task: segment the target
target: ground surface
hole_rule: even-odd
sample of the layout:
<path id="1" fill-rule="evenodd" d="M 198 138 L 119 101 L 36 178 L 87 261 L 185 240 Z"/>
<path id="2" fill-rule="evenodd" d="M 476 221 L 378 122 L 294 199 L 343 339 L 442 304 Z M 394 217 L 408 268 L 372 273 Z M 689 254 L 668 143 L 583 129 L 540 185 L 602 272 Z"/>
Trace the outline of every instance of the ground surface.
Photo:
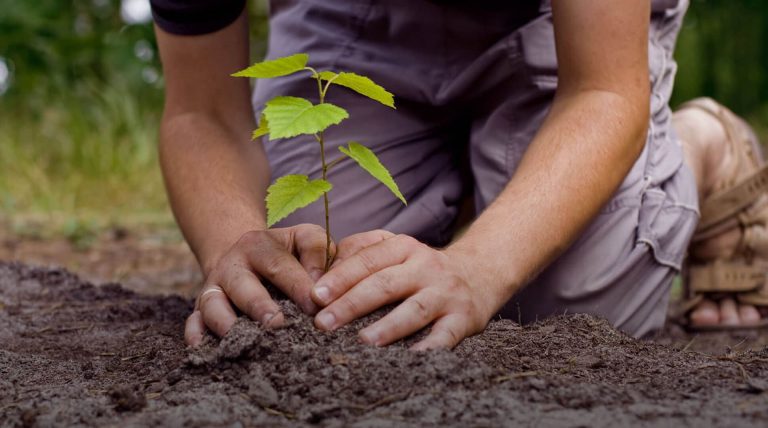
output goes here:
<path id="1" fill-rule="evenodd" d="M 363 426 L 486 425 L 583 426 L 665 425 L 686 426 L 766 426 L 768 416 L 768 350 L 706 354 L 691 351 L 690 337 L 666 335 L 668 345 L 632 340 L 600 320 L 587 316 L 561 317 L 523 328 L 507 321 L 494 321 L 484 334 L 468 339 L 453 352 L 411 353 L 402 345 L 381 349 L 358 345 L 354 332 L 369 319 L 330 335 L 319 332 L 289 304 L 283 304 L 290 325 L 275 331 L 263 331 L 257 324 L 241 319 L 224 341 L 211 339 L 198 350 L 185 349 L 180 326 L 191 307 L 187 298 L 138 294 L 114 284 L 96 287 L 65 271 L 0 262 L 0 424 L 9 426 L 90 425 L 164 425 L 181 426 L 280 425 Z"/>

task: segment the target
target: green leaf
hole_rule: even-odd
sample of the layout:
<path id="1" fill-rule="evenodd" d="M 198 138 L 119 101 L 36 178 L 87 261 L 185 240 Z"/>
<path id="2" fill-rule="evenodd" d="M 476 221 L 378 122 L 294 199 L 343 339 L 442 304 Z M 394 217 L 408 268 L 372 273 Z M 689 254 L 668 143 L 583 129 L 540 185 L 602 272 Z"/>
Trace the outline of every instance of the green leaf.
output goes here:
<path id="1" fill-rule="evenodd" d="M 279 58 L 256 63 L 245 69 L 232 74 L 230 76 L 238 77 L 261 78 L 270 78 L 288 75 L 304 69 L 305 68 L 309 58 L 307 54 L 300 53 L 286 57 Z"/>
<path id="2" fill-rule="evenodd" d="M 370 149 L 356 142 L 350 142 L 348 147 L 339 147 L 340 151 L 356 161 L 360 166 L 392 191 L 392 193 L 406 205 L 408 204 L 391 175 L 378 158 Z"/>
<path id="3" fill-rule="evenodd" d="M 262 136 L 266 135 L 270 132 L 269 128 L 268 121 L 264 114 L 262 114 L 259 123 L 258 128 L 253 131 L 252 136 L 252 141 Z"/>
<path id="4" fill-rule="evenodd" d="M 278 138 L 286 138 L 304 134 L 314 134 L 322 131 L 332 125 L 337 124 L 349 117 L 344 109 L 328 103 L 314 105 L 309 101 L 302 98 L 281 96 L 268 101 L 263 112 L 269 123 L 270 135 L 270 140 Z"/>
<path id="5" fill-rule="evenodd" d="M 267 226 L 270 227 L 293 212 L 310 204 L 318 199 L 325 193 L 332 189 L 332 185 L 327 181 L 322 179 L 318 179 L 310 181 L 308 177 L 304 175 L 287 175 L 277 179 L 267 190 L 266 204 L 267 212 Z"/>
<path id="6" fill-rule="evenodd" d="M 377 84 L 367 77 L 352 73 L 344 72 L 336 73 L 328 71 L 324 71 L 319 73 L 321 79 L 326 80 L 332 80 L 332 84 L 335 84 L 346 87 L 392 108 L 395 108 L 393 94 L 389 92 L 381 86 Z"/>

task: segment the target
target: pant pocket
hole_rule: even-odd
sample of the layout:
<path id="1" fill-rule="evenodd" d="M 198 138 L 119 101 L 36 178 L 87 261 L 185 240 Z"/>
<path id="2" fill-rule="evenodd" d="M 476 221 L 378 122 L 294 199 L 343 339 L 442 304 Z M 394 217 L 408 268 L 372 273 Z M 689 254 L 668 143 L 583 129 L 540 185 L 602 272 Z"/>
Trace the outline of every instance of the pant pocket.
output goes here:
<path id="1" fill-rule="evenodd" d="M 680 170 L 660 187 L 650 188 L 643 193 L 641 205 L 638 216 L 637 242 L 646 244 L 650 247 L 657 262 L 675 269 L 681 269 L 688 245 L 697 225 L 699 215 L 697 205 L 696 187 L 692 175 L 686 166 L 681 166 Z"/>

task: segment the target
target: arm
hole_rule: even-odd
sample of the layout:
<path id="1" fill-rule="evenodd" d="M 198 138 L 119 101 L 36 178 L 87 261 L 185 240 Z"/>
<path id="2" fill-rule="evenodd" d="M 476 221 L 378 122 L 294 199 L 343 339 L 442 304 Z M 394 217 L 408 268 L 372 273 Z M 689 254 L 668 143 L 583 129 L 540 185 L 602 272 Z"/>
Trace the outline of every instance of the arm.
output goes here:
<path id="1" fill-rule="evenodd" d="M 218 32 L 196 36 L 177 36 L 155 27 L 166 81 L 166 100 L 160 135 L 160 159 L 169 199 L 179 226 L 197 258 L 206 281 L 196 303 L 196 309 L 187 322 L 185 335 L 189 344 L 199 343 L 206 326 L 219 335 L 225 334 L 236 318 L 231 302 L 252 318 L 269 325 L 282 324 L 282 314 L 260 282 L 262 277 L 269 279 L 308 312 L 316 310 L 308 294 L 313 282 L 309 273 L 315 274 L 324 267 L 325 235 L 320 227 L 305 225 L 283 229 L 265 230 L 264 199 L 270 176 L 269 166 L 262 146 L 249 138 L 255 125 L 248 80 L 229 77 L 231 73 L 248 66 L 248 36 L 245 12 L 234 22 Z"/>
<path id="2" fill-rule="evenodd" d="M 644 147 L 649 117 L 650 87 L 648 73 L 647 47 L 649 7 L 648 2 L 628 1 L 607 2 L 584 0 L 555 0 L 552 5 L 557 47 L 559 82 L 552 109 L 522 160 L 515 175 L 498 198 L 475 222 L 464 237 L 448 251 L 472 259 L 474 263 L 480 263 L 479 272 L 485 272 L 486 281 L 499 287 L 498 296 L 505 301 L 570 245 L 610 198 L 631 168 Z M 506 269 L 494 264 L 494 254 L 506 254 L 505 261 L 514 269 Z M 520 251 L 520 243 L 525 243 L 526 251 Z"/>
<path id="3" fill-rule="evenodd" d="M 616 190 L 642 150 L 649 116 L 649 86 L 647 54 L 648 23 L 650 14 L 648 2 L 628 0 L 607 2 L 596 0 L 553 0 L 553 8 L 559 67 L 559 83 L 552 109 L 521 162 L 513 178 L 499 196 L 456 243 L 443 251 L 431 249 L 410 238 L 377 232 L 351 238 L 339 244 L 339 258 L 344 259 L 316 284 L 313 296 L 320 305 L 329 305 L 318 314 L 315 322 L 322 328 L 335 328 L 380 306 L 400 300 L 405 301 L 384 318 L 361 331 L 362 340 L 379 345 L 390 343 L 434 322 L 430 335 L 414 348 L 454 347 L 462 338 L 481 331 L 490 319 L 512 295 L 570 245 Z"/>
<path id="4" fill-rule="evenodd" d="M 169 198 L 177 220 L 204 273 L 210 272 L 229 247 L 246 231 L 265 229 L 264 199 L 270 176 L 270 171 L 262 145 L 250 142 L 250 135 L 255 126 L 254 114 L 249 97 L 250 92 L 247 80 L 230 78 L 230 73 L 248 66 L 248 44 L 247 21 L 244 14 L 231 25 L 215 33 L 198 36 L 177 36 L 155 28 L 166 82 L 165 106 L 160 133 L 160 159 Z"/>

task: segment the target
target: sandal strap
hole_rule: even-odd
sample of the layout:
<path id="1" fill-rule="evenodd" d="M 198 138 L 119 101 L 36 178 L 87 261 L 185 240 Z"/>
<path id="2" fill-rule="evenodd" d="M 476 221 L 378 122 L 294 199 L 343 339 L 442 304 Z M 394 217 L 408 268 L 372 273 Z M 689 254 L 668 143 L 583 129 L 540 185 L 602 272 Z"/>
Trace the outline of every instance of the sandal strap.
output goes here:
<path id="1" fill-rule="evenodd" d="M 731 188 L 715 194 L 711 196 L 701 204 L 701 218 L 698 227 L 699 231 L 704 231 L 737 214 L 754 202 L 768 191 L 768 166 L 765 166 L 757 172 Z"/>
<path id="2" fill-rule="evenodd" d="M 768 290 L 764 287 L 763 289 L 747 293 L 737 294 L 736 297 L 739 302 L 743 304 L 757 306 L 768 306 Z"/>
<path id="3" fill-rule="evenodd" d="M 688 283 L 692 286 L 691 292 L 696 293 L 715 293 L 719 292 L 730 293 L 738 293 L 755 291 L 763 287 L 766 281 L 766 274 L 764 266 L 748 265 L 742 262 L 727 262 L 719 260 L 710 264 L 702 265 L 694 265 L 689 267 L 689 279 Z"/>

